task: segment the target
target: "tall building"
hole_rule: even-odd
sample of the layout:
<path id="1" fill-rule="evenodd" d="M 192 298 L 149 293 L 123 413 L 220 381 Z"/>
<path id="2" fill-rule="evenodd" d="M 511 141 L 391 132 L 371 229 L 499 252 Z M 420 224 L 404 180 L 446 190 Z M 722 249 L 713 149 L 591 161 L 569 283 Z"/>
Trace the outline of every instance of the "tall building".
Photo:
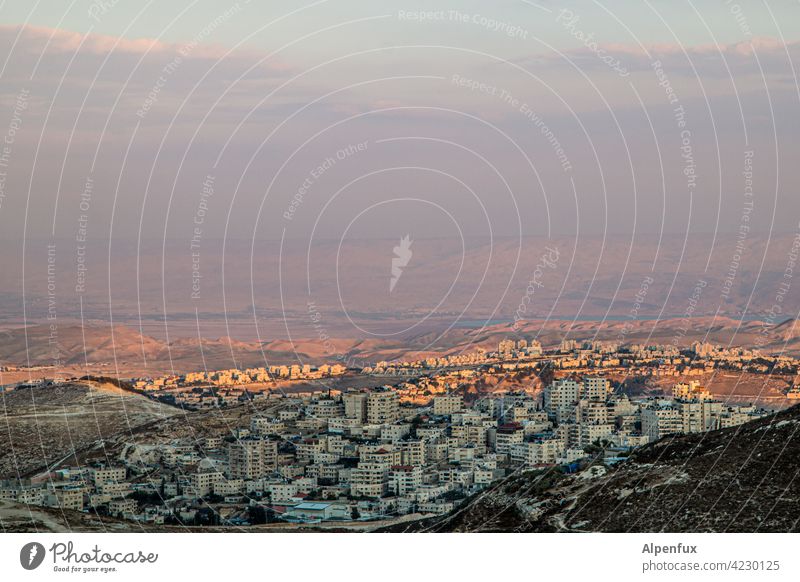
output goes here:
<path id="1" fill-rule="evenodd" d="M 573 414 L 574 408 L 578 401 L 581 390 L 581 385 L 573 380 L 569 379 L 555 380 L 554 382 L 544 388 L 544 407 L 549 416 L 555 418 L 559 422 L 563 422 Z"/>
<path id="2" fill-rule="evenodd" d="M 715 349 L 715 345 L 705 342 L 694 342 L 692 345 L 692 349 L 697 357 L 706 357 L 710 356 L 714 353 Z"/>
<path id="3" fill-rule="evenodd" d="M 608 408 L 605 402 L 601 402 L 596 400 L 581 400 L 579 404 L 579 415 L 581 423 L 586 424 L 605 424 L 609 422 L 608 413 Z"/>
<path id="4" fill-rule="evenodd" d="M 330 398 L 322 398 L 308 406 L 308 414 L 315 418 L 322 418 L 327 419 L 339 417 L 343 414 L 344 410 L 341 400 Z"/>
<path id="5" fill-rule="evenodd" d="M 451 415 L 463 411 L 463 397 L 460 395 L 443 395 L 433 397 L 433 412 L 437 415 Z"/>
<path id="6" fill-rule="evenodd" d="M 367 417 L 367 393 L 361 392 L 348 392 L 343 395 L 345 417 L 358 420 L 360 422 L 366 421 Z"/>
<path id="7" fill-rule="evenodd" d="M 524 431 L 521 425 L 514 423 L 498 426 L 496 430 L 495 443 L 495 449 L 498 454 L 509 454 L 512 447 L 523 443 L 524 437 Z"/>
<path id="8" fill-rule="evenodd" d="M 359 462 L 358 466 L 351 471 L 350 482 L 350 492 L 353 497 L 380 497 L 386 493 L 388 485 L 389 467 L 387 464 L 380 462 Z"/>
<path id="9" fill-rule="evenodd" d="M 722 413 L 722 402 L 713 400 L 695 400 L 691 401 L 680 401 L 676 402 L 675 407 L 680 411 L 682 420 L 682 432 L 686 433 L 703 432 L 717 428 L 718 420 Z"/>
<path id="10" fill-rule="evenodd" d="M 412 493 L 422 485 L 422 468 L 419 466 L 403 465 L 396 465 L 391 467 L 389 475 L 389 490 L 396 495 L 406 495 Z"/>
<path id="11" fill-rule="evenodd" d="M 698 381 L 691 381 L 688 383 L 680 383 L 675 385 L 672 391 L 673 397 L 679 400 L 692 401 L 697 401 L 710 400 L 713 398 L 710 391 L 699 385 Z"/>
<path id="12" fill-rule="evenodd" d="M 401 451 L 401 463 L 404 465 L 424 465 L 426 461 L 426 452 L 425 443 L 420 440 L 410 440 L 397 443 Z"/>
<path id="13" fill-rule="evenodd" d="M 371 424 L 383 424 L 396 422 L 400 418 L 399 401 L 399 397 L 398 392 L 391 390 L 369 392 L 367 399 L 367 422 Z"/>
<path id="14" fill-rule="evenodd" d="M 581 398 L 592 401 L 605 402 L 611 391 L 610 383 L 607 378 L 599 377 L 585 377 L 583 379 L 581 391 Z"/>
<path id="15" fill-rule="evenodd" d="M 576 340 L 569 340 L 565 339 L 560 343 L 559 350 L 562 353 L 569 353 L 575 350 L 578 346 Z"/>
<path id="16" fill-rule="evenodd" d="M 230 444 L 228 451 L 229 470 L 231 479 L 257 479 L 277 468 L 277 441 L 255 438 L 244 438 Z"/>
<path id="17" fill-rule="evenodd" d="M 666 435 L 680 433 L 683 431 L 683 419 L 680 411 L 672 406 L 652 405 L 653 406 L 644 407 L 641 412 L 642 434 L 647 435 L 652 442 L 661 438 Z"/>
<path id="18" fill-rule="evenodd" d="M 500 356 L 506 358 L 510 358 L 515 350 L 516 346 L 514 340 L 507 339 L 499 342 L 498 349 Z"/>

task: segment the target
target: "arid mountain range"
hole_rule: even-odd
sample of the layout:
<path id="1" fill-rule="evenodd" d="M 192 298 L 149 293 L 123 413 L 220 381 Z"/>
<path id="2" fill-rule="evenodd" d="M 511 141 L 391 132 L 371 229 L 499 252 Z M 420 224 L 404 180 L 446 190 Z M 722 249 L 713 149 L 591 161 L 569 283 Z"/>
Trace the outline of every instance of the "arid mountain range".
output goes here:
<path id="1" fill-rule="evenodd" d="M 274 339 L 260 342 L 236 340 L 229 337 L 205 338 L 178 337 L 169 341 L 141 334 L 129 326 L 94 323 L 86 326 L 66 325 L 58 328 L 55 342 L 51 344 L 51 328 L 41 325 L 10 329 L 0 332 L 0 364 L 52 365 L 56 354 L 63 367 L 94 370 L 100 364 L 108 369 L 110 374 L 175 372 L 282 364 L 340 362 L 352 366 L 366 366 L 379 361 L 418 359 L 438 354 L 469 353 L 477 348 L 492 349 L 504 338 L 537 338 L 546 346 L 556 346 L 563 338 L 608 340 L 626 343 L 657 343 L 687 346 L 696 340 L 716 342 L 722 345 L 759 346 L 764 352 L 800 355 L 800 327 L 794 319 L 770 327 L 759 321 L 739 321 L 723 317 L 698 317 L 689 319 L 590 322 L 586 321 L 531 321 L 517 329 L 507 322 L 479 328 L 455 328 L 448 331 L 410 334 L 400 338 L 339 338 L 323 340 L 319 338 Z"/>
<path id="2" fill-rule="evenodd" d="M 765 237 L 723 234 L 687 236 L 585 237 L 411 240 L 411 255 L 391 286 L 394 239 L 359 240 L 205 241 L 195 257 L 184 240 L 89 241 L 79 264 L 74 241 L 28 241 L 24 247 L 6 243 L 0 264 L 0 363 L 43 364 L 59 359 L 65 364 L 107 363 L 123 367 L 176 370 L 338 360 L 358 364 L 493 347 L 505 336 L 537 337 L 551 346 L 565 337 L 687 344 L 703 338 L 723 344 L 757 346 L 773 352 L 800 353 L 799 331 L 792 322 L 800 310 L 800 283 L 793 281 L 800 239 L 790 234 Z"/>
<path id="3" fill-rule="evenodd" d="M 0 327 L 37 323 L 95 321 L 132 325 L 147 335 L 166 337 L 228 337 L 265 340 L 318 337 L 393 338 L 454 327 L 478 327 L 485 323 L 553 318 L 561 320 L 647 319 L 710 315 L 749 319 L 771 315 L 778 322 L 797 315 L 800 308 L 800 283 L 792 282 L 800 239 L 791 234 L 744 238 L 722 233 L 717 235 L 609 237 L 536 237 L 488 239 L 421 239 L 411 241 L 411 254 L 392 288 L 392 258 L 399 239 L 285 241 L 207 240 L 194 257 L 187 240 L 89 241 L 79 263 L 75 241 L 27 241 L 25 248 L 6 242 L 0 260 Z"/>

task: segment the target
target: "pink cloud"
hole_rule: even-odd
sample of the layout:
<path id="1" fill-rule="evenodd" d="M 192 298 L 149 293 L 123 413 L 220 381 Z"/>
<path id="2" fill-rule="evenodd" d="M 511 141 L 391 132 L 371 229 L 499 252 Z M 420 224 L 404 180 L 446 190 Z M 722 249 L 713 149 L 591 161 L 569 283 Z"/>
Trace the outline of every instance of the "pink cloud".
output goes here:
<path id="1" fill-rule="evenodd" d="M 80 47 L 85 51 L 97 54 L 105 54 L 111 51 L 117 51 L 140 54 L 150 51 L 161 51 L 173 48 L 168 44 L 152 38 L 126 39 L 106 35 L 94 34 L 86 34 L 47 27 L 24 25 L 0 25 L 0 37 L 16 37 L 22 28 L 21 41 L 14 50 L 34 48 L 30 45 L 42 45 L 46 43 L 49 51 L 65 53 L 75 52 Z"/>
<path id="2" fill-rule="evenodd" d="M 136 56 L 144 54 L 179 53 L 185 57 L 201 59 L 242 58 L 252 61 L 258 60 L 264 54 L 253 50 L 240 48 L 233 50 L 227 47 L 209 42 L 192 40 L 182 43 L 171 43 L 152 38 L 144 38 L 132 39 L 92 33 L 83 33 L 48 27 L 25 25 L 0 25 L 0 44 L 7 43 L 9 51 L 15 40 L 14 53 L 21 52 L 38 55 L 44 51 L 49 55 L 70 54 L 78 50 L 83 54 L 102 56 L 112 53 L 116 55 L 131 55 Z M 291 68 L 288 64 L 272 57 L 266 66 L 273 71 L 285 71 Z"/>
<path id="3" fill-rule="evenodd" d="M 734 55 L 738 56 L 749 57 L 756 53 L 784 53 L 787 47 L 792 48 L 799 43 L 784 43 L 775 37 L 755 37 L 750 40 L 724 44 L 718 44 L 709 43 L 698 45 L 683 45 L 676 43 L 656 43 L 643 45 L 628 43 L 610 43 L 598 45 L 610 53 L 642 57 L 648 53 L 654 56 L 679 55 L 684 54 L 701 56 L 722 54 L 726 56 Z"/>
<path id="4" fill-rule="evenodd" d="M 566 67 L 565 57 L 580 63 L 581 68 L 601 70 L 608 67 L 600 57 L 613 57 L 622 69 L 631 72 L 649 70 L 653 61 L 659 60 L 670 72 L 694 76 L 696 70 L 704 75 L 713 76 L 727 75 L 726 64 L 734 74 L 757 74 L 759 64 L 766 74 L 793 74 L 786 53 L 797 66 L 800 62 L 800 42 L 795 41 L 786 43 L 774 37 L 754 37 L 749 40 L 717 45 L 712 43 L 692 45 L 682 45 L 678 43 L 597 43 L 592 40 L 590 46 L 581 45 L 562 51 L 562 54 L 550 53 L 532 56 L 522 62 L 534 65 L 546 64 L 552 67 Z"/>

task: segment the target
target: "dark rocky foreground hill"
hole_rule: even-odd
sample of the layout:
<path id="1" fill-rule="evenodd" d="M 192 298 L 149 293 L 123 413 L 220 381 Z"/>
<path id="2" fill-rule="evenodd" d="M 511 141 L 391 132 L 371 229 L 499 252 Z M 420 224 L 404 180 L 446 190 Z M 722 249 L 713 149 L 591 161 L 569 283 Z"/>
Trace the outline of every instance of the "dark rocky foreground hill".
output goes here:
<path id="1" fill-rule="evenodd" d="M 134 432 L 149 430 L 170 418 L 182 415 L 182 411 L 147 398 L 125 387 L 115 380 L 98 378 L 70 381 L 61 384 L 22 388 L 0 393 L 0 479 L 27 477 L 62 463 L 76 465 L 87 451 L 93 451 L 105 458 L 113 441 L 131 439 Z"/>
<path id="2" fill-rule="evenodd" d="M 394 527 L 387 531 L 472 532 L 795 532 L 800 530 L 800 407 L 796 406 L 772 416 L 737 427 L 701 434 L 668 437 L 634 452 L 628 461 L 609 468 L 597 463 L 579 473 L 567 475 L 555 469 L 528 472 L 511 476 L 472 498 L 449 515 Z"/>

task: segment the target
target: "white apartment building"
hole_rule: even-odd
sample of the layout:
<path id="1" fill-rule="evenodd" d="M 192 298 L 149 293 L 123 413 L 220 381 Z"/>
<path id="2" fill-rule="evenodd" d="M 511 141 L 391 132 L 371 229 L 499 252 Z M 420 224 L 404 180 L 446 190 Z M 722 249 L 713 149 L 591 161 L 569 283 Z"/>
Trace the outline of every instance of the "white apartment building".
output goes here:
<path id="1" fill-rule="evenodd" d="M 366 445 L 361 447 L 359 454 L 360 461 L 371 463 L 380 463 L 389 466 L 402 464 L 402 451 L 398 448 L 396 448 L 391 445 Z"/>
<path id="2" fill-rule="evenodd" d="M 425 441 L 433 441 L 440 437 L 444 436 L 447 431 L 447 426 L 441 425 L 436 426 L 422 427 L 418 427 L 416 431 L 417 437 Z"/>
<path id="3" fill-rule="evenodd" d="M 763 416 L 763 414 L 756 411 L 754 407 L 750 406 L 746 407 L 729 407 L 725 410 L 721 411 L 716 421 L 716 428 L 727 428 L 739 425 Z"/>
<path id="4" fill-rule="evenodd" d="M 448 449 L 448 461 L 452 463 L 463 463 L 474 460 L 476 456 L 476 451 L 475 447 L 468 445 L 452 447 Z"/>
<path id="5" fill-rule="evenodd" d="M 411 440 L 409 441 L 403 441 L 397 444 L 401 452 L 401 464 L 406 465 L 417 465 L 421 466 L 425 464 L 426 460 L 426 450 L 425 443 L 420 440 Z"/>
<path id="6" fill-rule="evenodd" d="M 342 416 L 344 413 L 344 407 L 342 402 L 338 400 L 325 398 L 311 403 L 307 413 L 315 418 L 328 419 Z"/>
<path id="7" fill-rule="evenodd" d="M 550 416 L 555 418 L 559 422 L 563 422 L 573 415 L 574 408 L 578 401 L 582 385 L 570 379 L 563 379 L 557 380 L 544 388 L 544 407 Z"/>
<path id="8" fill-rule="evenodd" d="M 399 441 L 409 435 L 411 430 L 411 424 L 388 424 L 381 427 L 380 437 L 382 441 L 392 443 Z"/>
<path id="9" fill-rule="evenodd" d="M 63 509 L 69 509 L 77 511 L 82 511 L 84 507 L 83 488 L 70 485 L 60 486 L 55 486 L 48 484 L 48 488 L 47 492 L 44 496 L 43 503 L 48 506 Z"/>
<path id="10" fill-rule="evenodd" d="M 688 433 L 704 432 L 714 428 L 716 418 L 720 414 L 722 405 L 721 402 L 705 400 L 699 400 L 697 401 L 680 401 L 676 402 L 675 406 L 680 411 L 682 423 L 681 432 Z"/>
<path id="11" fill-rule="evenodd" d="M 298 484 L 294 483 L 270 483 L 266 486 L 266 490 L 270 493 L 271 502 L 275 503 L 283 503 L 287 502 L 299 492 Z"/>
<path id="12" fill-rule="evenodd" d="M 509 454 L 513 445 L 522 444 L 524 437 L 524 432 L 521 427 L 514 425 L 502 425 L 496 429 L 495 443 L 495 449 L 498 454 Z"/>
<path id="13" fill-rule="evenodd" d="M 359 419 L 347 417 L 343 417 L 341 418 L 332 418 L 328 419 L 328 432 L 338 434 L 351 434 L 353 430 L 360 426 L 363 421 Z"/>
<path id="14" fill-rule="evenodd" d="M 583 399 L 579 402 L 578 413 L 579 411 L 580 422 L 584 424 L 604 424 L 608 423 L 608 407 L 604 401 Z"/>
<path id="15" fill-rule="evenodd" d="M 610 424 L 580 424 L 580 446 L 583 447 L 587 446 L 596 442 L 605 440 L 610 441 L 614 426 Z"/>
<path id="16" fill-rule="evenodd" d="M 586 453 L 583 448 L 566 448 L 562 454 L 557 458 L 556 463 L 570 463 L 579 459 L 586 457 Z"/>
<path id="17" fill-rule="evenodd" d="M 277 441 L 255 438 L 245 438 L 230 444 L 228 451 L 229 470 L 231 479 L 256 479 L 277 469 Z"/>
<path id="18" fill-rule="evenodd" d="M 476 467 L 473 471 L 473 481 L 475 485 L 483 486 L 487 486 L 491 484 L 494 479 L 494 471 L 491 469 L 483 467 Z"/>
<path id="19" fill-rule="evenodd" d="M 422 468 L 419 466 L 403 465 L 396 465 L 391 468 L 389 475 L 389 491 L 397 495 L 406 495 L 415 491 L 422 485 Z"/>
<path id="20" fill-rule="evenodd" d="M 133 499 L 117 499 L 109 502 L 108 507 L 109 514 L 116 516 L 129 516 L 135 514 L 138 508 L 136 501 Z"/>
<path id="21" fill-rule="evenodd" d="M 641 413 L 642 433 L 649 437 L 650 442 L 657 440 L 666 435 L 680 433 L 683 429 L 683 419 L 679 410 L 671 406 L 655 405 L 642 407 Z"/>
<path id="22" fill-rule="evenodd" d="M 314 438 L 310 438 L 303 441 L 295 443 L 295 451 L 298 463 L 308 463 L 312 462 L 316 454 L 325 451 L 325 443 L 318 439 Z"/>
<path id="23" fill-rule="evenodd" d="M 398 393 L 392 390 L 369 392 L 367 399 L 367 422 L 370 424 L 390 424 L 395 422 L 400 418 L 399 403 L 399 397 Z"/>
<path id="24" fill-rule="evenodd" d="M 213 483 L 224 480 L 224 476 L 221 472 L 215 471 L 208 471 L 204 472 L 195 473 L 190 476 L 190 485 L 195 495 L 202 497 L 209 495 L 213 490 Z"/>
<path id="25" fill-rule="evenodd" d="M 126 478 L 126 471 L 125 467 L 101 467 L 99 468 L 94 468 L 90 469 L 91 478 L 95 486 L 97 486 L 103 483 L 124 481 Z"/>
<path id="26" fill-rule="evenodd" d="M 483 452 L 486 450 L 488 427 L 479 425 L 455 425 L 451 427 L 451 434 L 457 441 L 459 445 L 474 444 L 478 451 Z"/>
<path id="27" fill-rule="evenodd" d="M 460 395 L 442 395 L 433 397 L 433 413 L 436 415 L 452 415 L 461 412 L 463 409 L 463 397 Z"/>
<path id="28" fill-rule="evenodd" d="M 130 483 L 126 482 L 106 482 L 98 486 L 97 489 L 98 493 L 112 497 L 123 497 L 131 493 L 132 489 Z"/>
<path id="29" fill-rule="evenodd" d="M 313 460 L 314 465 L 330 465 L 339 462 L 340 458 L 339 454 L 321 451 L 314 453 Z"/>
<path id="30" fill-rule="evenodd" d="M 554 464 L 564 451 L 564 445 L 563 441 L 556 439 L 548 439 L 544 440 L 524 443 L 513 446 L 510 453 L 513 461 L 522 463 L 528 466 L 534 466 L 542 464 Z"/>
<path id="31" fill-rule="evenodd" d="M 381 497 L 386 493 L 388 482 L 389 469 L 387 464 L 370 462 L 359 462 L 358 466 L 351 471 L 350 480 L 350 492 L 352 497 Z"/>
<path id="32" fill-rule="evenodd" d="M 714 399 L 709 391 L 700 385 L 698 381 L 691 381 L 687 383 L 679 383 L 674 386 L 672 391 L 674 399 L 685 400 L 692 400 L 702 401 Z"/>
<path id="33" fill-rule="evenodd" d="M 606 378 L 600 377 L 585 377 L 583 379 L 581 391 L 581 398 L 592 401 L 605 402 L 611 391 L 610 381 Z"/>
<path id="34" fill-rule="evenodd" d="M 435 441 L 426 443 L 426 458 L 429 463 L 434 463 L 447 460 L 449 444 L 446 439 L 438 439 Z"/>
<path id="35" fill-rule="evenodd" d="M 254 434 L 263 436 L 280 434 L 286 430 L 286 426 L 285 423 L 277 419 L 261 417 L 253 417 L 251 420 L 251 424 L 250 429 Z"/>
<path id="36" fill-rule="evenodd" d="M 244 493 L 244 481 L 241 479 L 232 479 L 228 480 L 222 480 L 218 481 L 213 484 L 213 490 L 214 494 L 224 497 L 227 496 L 238 495 Z"/>
<path id="37" fill-rule="evenodd" d="M 300 414 L 299 408 L 293 407 L 294 408 L 285 409 L 278 411 L 278 418 L 283 421 L 290 421 L 295 420 L 299 418 Z"/>
<path id="38" fill-rule="evenodd" d="M 349 392 L 344 394 L 343 393 L 344 411 L 345 416 L 349 419 L 354 419 L 360 422 L 365 422 L 367 419 L 367 393 L 359 392 Z"/>

